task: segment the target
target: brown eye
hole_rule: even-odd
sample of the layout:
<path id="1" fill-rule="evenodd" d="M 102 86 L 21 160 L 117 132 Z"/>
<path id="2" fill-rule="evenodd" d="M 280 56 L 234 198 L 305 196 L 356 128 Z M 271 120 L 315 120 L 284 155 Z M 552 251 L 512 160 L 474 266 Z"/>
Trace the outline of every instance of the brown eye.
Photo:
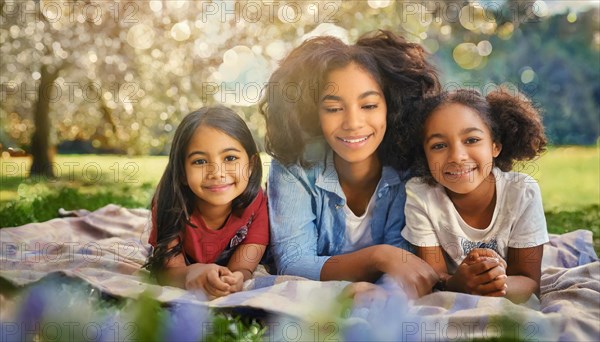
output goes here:
<path id="1" fill-rule="evenodd" d="M 471 138 L 467 138 L 465 142 L 467 144 L 473 144 L 479 142 L 481 139 L 474 137 L 469 137 Z"/>

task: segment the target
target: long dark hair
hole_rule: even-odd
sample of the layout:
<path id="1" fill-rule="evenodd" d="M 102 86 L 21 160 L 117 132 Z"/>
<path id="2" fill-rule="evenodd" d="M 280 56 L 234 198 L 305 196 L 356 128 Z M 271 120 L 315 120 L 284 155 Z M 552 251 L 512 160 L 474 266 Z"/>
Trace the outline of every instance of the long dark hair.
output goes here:
<path id="1" fill-rule="evenodd" d="M 238 214 L 254 200 L 260 190 L 260 184 L 262 177 L 262 165 L 256 144 L 248 127 L 242 118 L 229 108 L 221 106 L 201 108 L 186 115 L 176 130 L 171 147 L 167 166 L 154 194 L 151 205 L 157 236 L 157 244 L 144 267 L 154 273 L 162 268 L 167 260 L 183 251 L 183 235 L 186 225 L 190 225 L 190 215 L 195 210 L 196 196 L 186 184 L 185 163 L 185 155 L 190 142 L 199 126 L 206 126 L 219 130 L 240 142 L 248 155 L 252 168 L 248 184 L 244 192 L 234 199 L 232 203 L 233 214 Z M 169 243 L 180 237 L 178 244 L 173 248 L 168 248 Z"/>
<path id="2" fill-rule="evenodd" d="M 423 94 L 439 89 L 439 82 L 434 68 L 426 61 L 423 49 L 417 44 L 409 43 L 401 37 L 387 31 L 380 31 L 361 37 L 355 45 L 347 45 L 337 38 L 329 36 L 318 37 L 307 40 L 290 52 L 273 74 L 263 92 L 263 96 L 259 104 L 259 111 L 266 118 L 267 132 L 265 137 L 267 153 L 286 165 L 297 163 L 305 167 L 311 164 L 303 157 L 307 143 L 313 138 L 322 136 L 318 112 L 319 95 L 327 85 L 326 80 L 330 72 L 354 62 L 370 74 L 384 92 L 387 108 L 387 130 L 378 152 L 381 161 L 384 165 L 389 164 L 400 166 L 401 162 L 394 162 L 395 153 L 390 153 L 396 145 L 396 127 L 406 109 L 405 104 L 420 99 Z"/>
<path id="3" fill-rule="evenodd" d="M 491 92 L 485 98 L 479 91 L 463 89 L 451 92 L 445 92 L 425 99 L 421 104 L 417 115 L 413 116 L 410 124 L 412 133 L 408 138 L 414 142 L 410 150 L 412 155 L 407 159 L 413 159 L 413 175 L 420 177 L 427 183 L 432 185 L 436 183 L 429 170 L 427 161 L 423 147 L 425 122 L 434 111 L 442 106 L 454 103 L 466 106 L 477 112 L 484 123 L 488 126 L 494 142 L 503 145 L 500 153 L 494 160 L 494 165 L 503 171 L 510 171 L 516 161 L 524 161 L 533 159 L 545 151 L 547 143 L 539 110 L 523 95 L 517 92 L 512 93 L 506 89 L 500 88 Z"/>
<path id="4" fill-rule="evenodd" d="M 438 95 L 441 88 L 436 68 L 428 60 L 429 56 L 421 45 L 409 42 L 404 38 L 389 31 L 381 30 L 372 33 L 368 33 L 359 38 L 356 45 L 364 49 L 375 58 L 382 77 L 384 94 L 388 110 L 386 134 L 378 150 L 380 159 L 384 165 L 390 165 L 399 170 L 409 170 L 412 160 L 405 157 L 412 144 L 407 140 L 409 127 L 405 124 L 416 112 L 416 108 L 425 97 Z"/>

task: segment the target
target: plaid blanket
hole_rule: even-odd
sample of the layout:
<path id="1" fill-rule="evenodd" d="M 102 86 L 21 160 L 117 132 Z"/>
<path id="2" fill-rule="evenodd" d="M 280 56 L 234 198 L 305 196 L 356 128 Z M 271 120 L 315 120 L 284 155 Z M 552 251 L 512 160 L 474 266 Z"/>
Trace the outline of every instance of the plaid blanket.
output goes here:
<path id="1" fill-rule="evenodd" d="M 355 304 L 346 314 L 347 338 L 359 340 L 364 338 L 415 340 L 450 340 L 507 335 L 524 340 L 600 340 L 600 264 L 592 246 L 592 232 L 585 230 L 550 237 L 550 242 L 545 245 L 540 299 L 533 297 L 525 304 L 517 305 L 504 298 L 483 297 L 451 292 L 437 292 L 409 302 L 397 288 L 385 300 L 371 299 Z M 189 293 L 181 289 L 153 284 L 148 277 L 148 272 L 140 269 L 148 255 L 149 211 L 144 209 L 127 209 L 114 205 L 109 205 L 94 212 L 80 211 L 61 213 L 72 216 L 0 230 L 0 277 L 17 286 L 24 286 L 55 273 L 82 279 L 101 291 L 115 296 L 135 298 L 145 291 L 162 303 L 189 297 Z M 260 268 L 253 279 L 244 282 L 245 291 L 209 301 L 199 297 L 195 301 L 211 307 L 250 307 L 301 319 L 305 322 L 324 322 L 326 314 L 339 310 L 338 296 L 349 283 L 338 281 L 326 282 L 312 281 L 298 277 L 270 275 Z M 307 325 L 310 332 L 326 334 L 322 336 L 311 335 L 310 339 L 326 337 L 330 327 L 326 321 L 319 326 Z"/>

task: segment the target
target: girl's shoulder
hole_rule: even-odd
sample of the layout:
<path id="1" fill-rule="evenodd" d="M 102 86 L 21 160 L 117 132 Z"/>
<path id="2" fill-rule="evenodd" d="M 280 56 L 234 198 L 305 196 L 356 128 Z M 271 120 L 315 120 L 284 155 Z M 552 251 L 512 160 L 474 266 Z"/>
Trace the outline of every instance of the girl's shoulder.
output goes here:
<path id="1" fill-rule="evenodd" d="M 513 171 L 502 171 L 498 168 L 494 168 L 493 170 L 495 178 L 498 183 L 503 183 L 504 186 L 507 187 L 524 190 L 531 189 L 540 189 L 536 179 L 532 175 L 524 173 Z"/>
<path id="2" fill-rule="evenodd" d="M 426 182 L 423 178 L 419 177 L 411 177 L 406 183 L 406 187 L 407 191 L 412 190 L 410 191 L 415 191 L 421 193 L 431 192 L 435 190 L 436 186 L 437 185 L 431 185 Z"/>
<path id="3" fill-rule="evenodd" d="M 496 180 L 497 190 L 504 199 L 509 202 L 515 204 L 520 203 L 523 201 L 527 202 L 534 198 L 541 197 L 541 190 L 535 178 L 531 175 L 513 171 L 509 171 L 505 172 L 495 168 L 494 173 Z"/>
<path id="4" fill-rule="evenodd" d="M 437 203 L 443 200 L 446 196 L 445 192 L 441 186 L 437 183 L 433 185 L 427 183 L 423 178 L 419 177 L 413 177 L 408 180 L 406 184 L 406 188 L 407 198 L 420 199 L 427 203 Z"/>
<path id="5" fill-rule="evenodd" d="M 266 207 L 267 199 L 267 197 L 263 188 L 261 187 L 260 187 L 255 197 L 245 210 L 253 210 L 253 211 L 258 209 L 261 207 Z"/>

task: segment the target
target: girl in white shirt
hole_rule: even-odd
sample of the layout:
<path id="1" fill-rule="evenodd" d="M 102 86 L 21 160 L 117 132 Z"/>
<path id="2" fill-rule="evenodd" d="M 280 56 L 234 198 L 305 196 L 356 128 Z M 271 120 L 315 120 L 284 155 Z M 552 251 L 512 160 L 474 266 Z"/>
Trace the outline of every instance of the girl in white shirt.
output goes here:
<path id="1" fill-rule="evenodd" d="M 531 160 L 544 151 L 546 143 L 543 126 L 538 111 L 524 96 L 500 89 L 484 97 L 476 91 L 462 90 L 442 94 L 425 100 L 420 112 L 406 126 L 413 132 L 406 137 L 414 142 L 413 167 L 414 175 L 419 176 L 407 182 L 406 227 L 401 234 L 416 247 L 418 255 L 433 267 L 440 276 L 439 289 L 489 296 L 505 296 L 515 302 L 522 302 L 539 293 L 543 247 L 548 238 L 540 191 L 534 179 L 521 173 L 510 172 L 515 161 Z"/>

